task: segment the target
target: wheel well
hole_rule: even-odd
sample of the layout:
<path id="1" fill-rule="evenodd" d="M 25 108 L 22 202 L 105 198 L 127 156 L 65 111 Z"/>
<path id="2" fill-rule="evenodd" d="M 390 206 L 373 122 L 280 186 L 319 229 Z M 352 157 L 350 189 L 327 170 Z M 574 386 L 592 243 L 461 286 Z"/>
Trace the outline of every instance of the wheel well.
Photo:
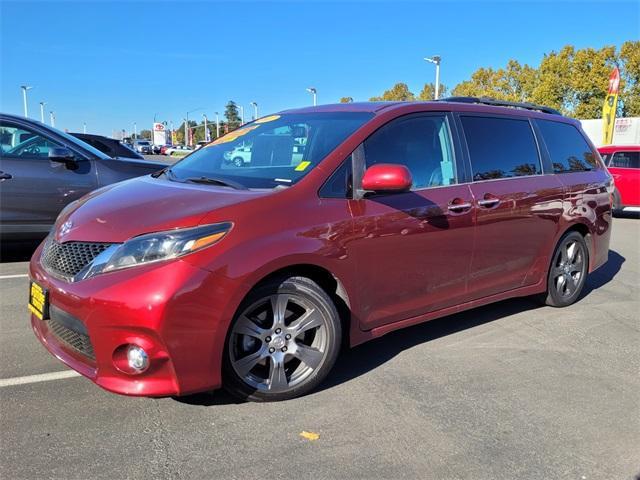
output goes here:
<path id="1" fill-rule="evenodd" d="M 338 278 L 325 268 L 310 264 L 297 264 L 276 270 L 261 279 L 254 287 L 278 277 L 284 277 L 299 276 L 309 278 L 318 284 L 332 299 L 339 313 L 343 328 L 343 344 L 348 345 L 349 330 L 351 314 L 350 305 L 350 301 L 347 293 L 343 285 Z"/>
<path id="2" fill-rule="evenodd" d="M 575 231 L 579 233 L 585 238 L 585 242 L 587 246 L 588 250 L 589 258 L 589 271 L 591 271 L 591 263 L 593 259 L 593 248 L 591 234 L 587 226 L 581 223 L 576 223 L 566 230 L 565 234 L 572 231 Z"/>

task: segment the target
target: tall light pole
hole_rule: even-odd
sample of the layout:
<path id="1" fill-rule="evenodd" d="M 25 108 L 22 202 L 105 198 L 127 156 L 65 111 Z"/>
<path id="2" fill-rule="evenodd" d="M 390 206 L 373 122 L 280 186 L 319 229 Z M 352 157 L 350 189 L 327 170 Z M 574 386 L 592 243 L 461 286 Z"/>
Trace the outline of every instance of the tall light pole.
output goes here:
<path id="1" fill-rule="evenodd" d="M 134 131 L 134 139 L 137 139 L 137 123 L 135 122 L 133 123 Z"/>
<path id="2" fill-rule="evenodd" d="M 220 131 L 219 116 L 219 112 L 215 112 L 216 120 L 216 137 L 217 139 L 220 135 Z"/>
<path id="3" fill-rule="evenodd" d="M 51 126 L 55 128 L 55 115 L 53 111 L 50 111 L 50 122 Z"/>
<path id="4" fill-rule="evenodd" d="M 241 120 L 241 124 L 242 126 L 245 122 L 244 121 L 244 108 L 241 104 L 239 107 L 240 108 Z"/>
<path id="5" fill-rule="evenodd" d="M 310 87 L 305 90 L 313 95 L 313 105 L 316 106 L 317 104 L 317 89 L 313 87 Z"/>
<path id="6" fill-rule="evenodd" d="M 204 126 L 205 141 L 208 142 L 209 140 L 207 122 L 207 118 L 206 114 L 203 114 Z"/>
<path id="7" fill-rule="evenodd" d="M 254 108 L 254 120 L 258 119 L 258 104 L 254 101 L 255 102 L 251 102 L 251 104 Z"/>
<path id="8" fill-rule="evenodd" d="M 39 101 L 40 109 L 41 122 L 44 123 L 44 107 L 46 104 L 46 103 L 41 101 L 40 103 Z"/>
<path id="9" fill-rule="evenodd" d="M 24 115 L 26 117 L 28 117 L 27 93 L 27 90 L 29 90 L 33 88 L 32 86 L 28 86 L 24 85 L 20 87 L 22 90 L 23 95 Z"/>
<path id="10" fill-rule="evenodd" d="M 185 146 L 190 146 L 190 144 L 188 134 L 188 124 L 189 114 L 204 109 L 201 107 L 186 112 L 185 127 Z"/>
<path id="11" fill-rule="evenodd" d="M 86 122 L 84 122 L 83 125 L 83 132 L 84 134 L 88 133 L 86 131 Z"/>
<path id="12" fill-rule="evenodd" d="M 438 55 L 431 57 L 425 57 L 424 60 L 431 63 L 435 64 L 436 68 L 435 86 L 434 99 L 438 100 L 439 96 L 440 80 L 439 82 L 440 75 L 440 71 L 441 57 Z"/>

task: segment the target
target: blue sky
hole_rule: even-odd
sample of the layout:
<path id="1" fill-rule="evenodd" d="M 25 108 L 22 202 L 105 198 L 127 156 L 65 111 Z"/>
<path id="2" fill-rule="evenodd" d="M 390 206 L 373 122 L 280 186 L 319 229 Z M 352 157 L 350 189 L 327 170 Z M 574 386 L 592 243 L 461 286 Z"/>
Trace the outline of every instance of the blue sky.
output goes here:
<path id="1" fill-rule="evenodd" d="M 89 132 L 111 135 L 115 129 L 150 128 L 155 113 L 158 119 L 180 123 L 188 110 L 204 108 L 190 115 L 201 121 L 203 111 L 211 118 L 231 99 L 244 106 L 246 119 L 252 115 L 251 101 L 259 102 L 260 115 L 311 103 L 305 87 L 317 87 L 319 103 L 332 103 L 347 95 L 363 101 L 404 80 L 416 94 L 425 82 L 434 81 L 434 66 L 423 61 L 423 56 L 442 55 L 441 81 L 450 87 L 467 78 L 480 66 L 501 67 L 511 58 L 537 66 L 543 54 L 569 44 L 584 48 L 617 45 L 640 36 L 640 1 L 617 2 L 561 1 L 525 2 L 346 2 L 199 2 L 43 1 L 37 2 L 0 0 L 0 111 L 22 114 L 21 84 L 35 86 L 29 93 L 29 115 L 39 119 L 39 101 L 47 102 L 46 110 L 56 111 L 56 127 L 80 132 L 85 121 Z"/>

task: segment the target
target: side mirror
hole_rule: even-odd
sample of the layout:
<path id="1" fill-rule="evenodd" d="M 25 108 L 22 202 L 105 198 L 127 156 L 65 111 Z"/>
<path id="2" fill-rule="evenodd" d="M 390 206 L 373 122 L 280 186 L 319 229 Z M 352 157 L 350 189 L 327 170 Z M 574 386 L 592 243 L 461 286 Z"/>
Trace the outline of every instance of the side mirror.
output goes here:
<path id="1" fill-rule="evenodd" d="M 66 164 L 67 168 L 72 169 L 77 165 L 76 160 L 72 151 L 65 147 L 52 147 L 49 151 L 48 156 L 49 160 L 53 162 L 62 163 Z"/>
<path id="2" fill-rule="evenodd" d="M 362 181 L 362 189 L 366 191 L 371 191 L 380 193 L 403 192 L 409 191 L 413 183 L 410 171 L 406 166 L 398 164 L 377 164 L 368 168 L 365 172 Z"/>

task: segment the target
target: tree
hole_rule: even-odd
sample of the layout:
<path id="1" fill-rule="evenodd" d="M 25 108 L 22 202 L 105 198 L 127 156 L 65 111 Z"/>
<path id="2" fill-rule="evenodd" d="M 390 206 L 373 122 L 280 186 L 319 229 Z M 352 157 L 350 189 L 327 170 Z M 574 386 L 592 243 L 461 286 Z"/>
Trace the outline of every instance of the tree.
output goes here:
<path id="1" fill-rule="evenodd" d="M 435 96 L 435 87 L 434 83 L 426 83 L 421 91 L 418 95 L 417 100 L 424 101 L 434 100 Z M 442 98 L 446 96 L 447 92 L 447 87 L 443 84 L 439 84 L 439 97 Z"/>
<path id="2" fill-rule="evenodd" d="M 390 89 L 385 91 L 382 96 L 378 97 L 374 97 L 370 98 L 370 101 L 415 101 L 415 96 L 409 89 L 406 83 L 397 83 Z"/>
<path id="3" fill-rule="evenodd" d="M 508 101 L 526 101 L 531 95 L 535 82 L 536 70 L 528 65 L 521 66 L 516 60 L 510 60 L 505 68 L 495 70 L 491 68 L 480 68 L 473 73 L 471 79 L 463 82 L 456 86 L 453 91 L 454 96 L 488 97 Z"/>
<path id="4" fill-rule="evenodd" d="M 224 115 L 227 121 L 228 129 L 230 131 L 234 130 L 241 125 L 241 120 L 239 114 L 237 105 L 234 101 L 230 100 L 225 107 L 225 111 Z"/>
<path id="5" fill-rule="evenodd" d="M 640 41 L 627 41 L 622 45 L 619 56 L 619 61 L 621 73 L 621 84 L 622 90 L 620 95 L 622 106 L 622 114 L 625 116 L 640 116 Z"/>
<path id="6" fill-rule="evenodd" d="M 144 130 L 141 130 L 138 136 L 138 138 L 140 138 L 148 140 L 152 140 L 152 134 L 151 130 L 147 129 L 142 129 Z"/>
<path id="7" fill-rule="evenodd" d="M 353 98 L 351 97 L 341 97 L 339 101 L 341 103 L 351 103 L 353 102 Z"/>

